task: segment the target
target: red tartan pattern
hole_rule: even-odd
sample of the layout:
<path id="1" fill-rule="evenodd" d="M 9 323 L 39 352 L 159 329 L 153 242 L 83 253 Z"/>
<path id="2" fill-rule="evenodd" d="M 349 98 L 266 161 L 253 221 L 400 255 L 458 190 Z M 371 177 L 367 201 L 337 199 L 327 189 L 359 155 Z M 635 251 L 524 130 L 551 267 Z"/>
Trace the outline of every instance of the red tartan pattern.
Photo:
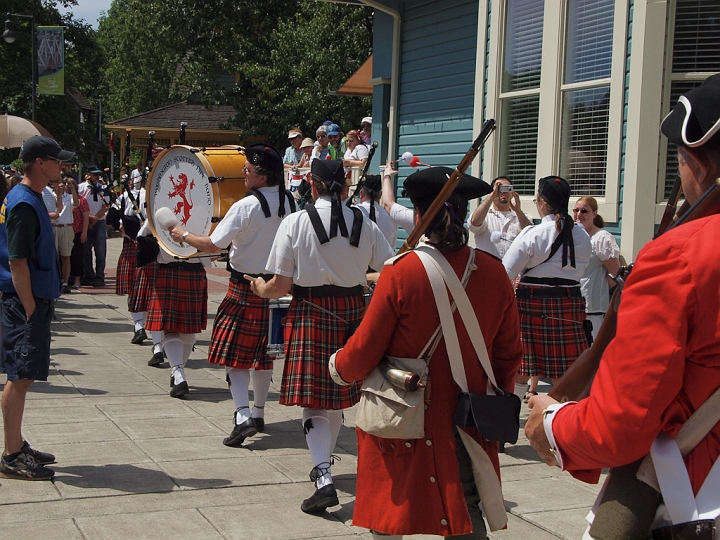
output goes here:
<path id="1" fill-rule="evenodd" d="M 285 405 L 295 405 L 330 410 L 336 410 L 351 407 L 360 400 L 360 386 L 357 382 L 349 386 L 339 386 L 331 379 L 328 367 L 330 356 L 344 345 L 347 324 L 314 307 L 301 299 L 293 299 L 287 312 L 284 337 L 285 347 L 284 368 L 279 403 Z M 365 311 L 365 300 L 362 295 L 346 297 L 318 298 L 309 297 L 304 299 L 333 313 L 346 321 L 359 324 Z"/>
<path id="2" fill-rule="evenodd" d="M 154 290 L 150 301 L 145 329 L 152 331 L 163 331 L 167 333 L 174 333 L 191 334 L 198 333 L 205 329 L 207 324 L 207 304 L 208 298 L 206 274 L 204 268 L 199 272 L 159 263 L 156 277 Z"/>
<path id="3" fill-rule="evenodd" d="M 129 292 L 128 299 L 128 310 L 132 313 L 139 313 L 148 311 L 151 296 L 154 289 L 158 262 L 153 262 L 136 269 L 134 285 L 133 289 Z"/>
<path id="4" fill-rule="evenodd" d="M 536 375 L 553 378 L 560 378 L 575 360 L 588 346 L 582 323 L 585 319 L 585 302 L 583 298 L 516 298 L 520 315 L 521 337 L 524 354 L 520 370 L 521 376 L 531 376 Z"/>
<path id="5" fill-rule="evenodd" d="M 127 238 L 123 238 L 123 248 L 119 257 L 117 265 L 116 276 L 115 293 L 118 295 L 130 294 L 133 289 L 137 270 L 136 263 L 136 250 L 137 246 L 135 242 Z"/>
<path id="6" fill-rule="evenodd" d="M 251 290 L 249 285 L 245 283 L 238 284 L 230 282 L 227 294 L 219 307 L 214 321 L 208 359 L 210 363 L 242 369 L 272 370 L 274 361 L 267 353 L 267 339 L 269 324 L 269 300 L 258 297 Z"/>

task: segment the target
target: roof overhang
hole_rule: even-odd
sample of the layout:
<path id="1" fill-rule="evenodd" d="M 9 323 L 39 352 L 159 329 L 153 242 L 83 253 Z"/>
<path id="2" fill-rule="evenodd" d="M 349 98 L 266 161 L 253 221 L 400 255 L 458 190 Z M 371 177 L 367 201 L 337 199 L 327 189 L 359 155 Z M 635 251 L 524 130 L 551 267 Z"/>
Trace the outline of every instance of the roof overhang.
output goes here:
<path id="1" fill-rule="evenodd" d="M 350 78 L 337 90 L 332 94 L 337 95 L 372 97 L 373 93 L 373 85 L 371 84 L 372 74 L 372 64 L 373 56 L 371 55 Z"/>

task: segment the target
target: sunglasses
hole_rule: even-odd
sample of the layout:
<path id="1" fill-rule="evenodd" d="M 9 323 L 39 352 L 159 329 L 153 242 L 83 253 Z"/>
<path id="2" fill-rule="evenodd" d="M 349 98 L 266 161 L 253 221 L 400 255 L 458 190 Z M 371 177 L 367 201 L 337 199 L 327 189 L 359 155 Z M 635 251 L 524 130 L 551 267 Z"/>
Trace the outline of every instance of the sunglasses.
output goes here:
<path id="1" fill-rule="evenodd" d="M 321 139 L 327 138 L 327 135 L 318 135 L 317 138 L 318 140 Z"/>
<path id="2" fill-rule="evenodd" d="M 575 208 L 573 209 L 573 213 L 577 214 L 579 212 L 583 214 L 587 214 L 588 212 L 588 210 L 584 208 L 581 209 Z"/>

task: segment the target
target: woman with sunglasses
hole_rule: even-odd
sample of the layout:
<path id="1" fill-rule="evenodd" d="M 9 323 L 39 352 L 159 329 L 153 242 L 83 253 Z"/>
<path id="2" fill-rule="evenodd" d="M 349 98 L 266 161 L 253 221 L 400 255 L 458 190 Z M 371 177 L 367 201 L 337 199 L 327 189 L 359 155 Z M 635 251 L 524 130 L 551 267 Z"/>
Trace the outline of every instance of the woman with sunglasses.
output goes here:
<path id="1" fill-rule="evenodd" d="M 613 235 L 604 229 L 604 220 L 598 213 L 597 201 L 592 196 L 583 196 L 578 199 L 573 210 L 574 220 L 583 226 L 591 239 L 592 251 L 589 264 L 582 279 L 580 280 L 582 293 L 586 303 L 586 316 L 592 323 L 592 337 L 596 337 L 609 305 L 609 280 L 616 275 L 620 267 L 619 254 L 619 247 Z"/>

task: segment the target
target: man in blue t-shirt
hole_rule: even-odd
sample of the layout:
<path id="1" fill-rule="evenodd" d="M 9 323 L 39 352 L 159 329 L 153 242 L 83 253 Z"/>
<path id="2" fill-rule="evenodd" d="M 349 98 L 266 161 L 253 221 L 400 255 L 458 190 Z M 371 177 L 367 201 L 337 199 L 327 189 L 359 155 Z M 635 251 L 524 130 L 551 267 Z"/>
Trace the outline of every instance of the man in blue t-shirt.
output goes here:
<path id="1" fill-rule="evenodd" d="M 47 381 L 50 361 L 50 327 L 53 311 L 53 302 L 60 294 L 60 274 L 52 227 L 41 193 L 50 181 L 59 180 L 62 162 L 72 159 L 74 153 L 62 150 L 54 140 L 48 137 L 35 136 L 26 140 L 21 149 L 24 176 L 21 182 L 9 192 L 0 209 L 0 290 L 2 294 L 0 317 L 2 328 L 2 346 L 0 350 L 0 370 L 8 375 L 2 394 L 5 448 L 0 463 L 0 475 L 9 478 L 32 480 L 52 479 L 54 471 L 44 466 L 55 461 L 54 455 L 32 449 L 22 436 L 22 421 L 27 391 L 35 380 Z"/>

